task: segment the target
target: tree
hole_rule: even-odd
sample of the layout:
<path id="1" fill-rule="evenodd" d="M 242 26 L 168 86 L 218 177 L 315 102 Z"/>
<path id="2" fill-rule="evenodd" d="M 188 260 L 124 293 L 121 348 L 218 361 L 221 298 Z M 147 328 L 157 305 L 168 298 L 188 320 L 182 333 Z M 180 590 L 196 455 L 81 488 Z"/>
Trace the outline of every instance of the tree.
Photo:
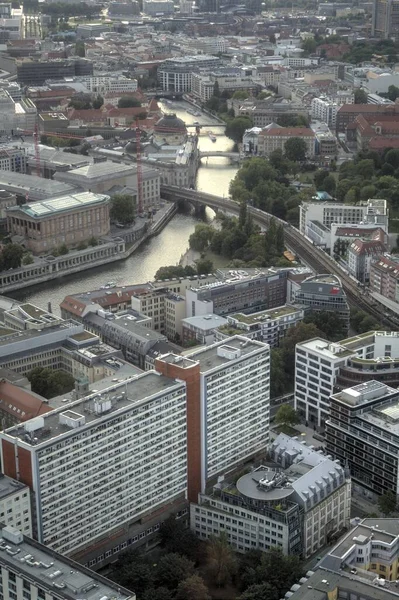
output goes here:
<path id="1" fill-rule="evenodd" d="M 295 410 L 289 405 L 282 405 L 278 410 L 276 415 L 275 420 L 277 424 L 292 426 L 299 423 L 300 420 Z"/>
<path id="2" fill-rule="evenodd" d="M 321 189 L 326 192 L 332 196 L 336 195 L 335 194 L 336 188 L 336 181 L 333 175 L 329 174 L 324 180 Z"/>
<path id="3" fill-rule="evenodd" d="M 123 96 L 119 99 L 118 104 L 118 108 L 141 107 L 141 102 L 136 98 L 132 96 Z"/>
<path id="4" fill-rule="evenodd" d="M 75 45 L 75 54 L 80 57 L 85 57 L 85 45 L 83 41 L 77 41 Z"/>
<path id="5" fill-rule="evenodd" d="M 159 561 L 157 566 L 155 578 L 158 585 L 163 586 L 171 590 L 175 590 L 178 587 L 179 583 L 183 581 L 194 574 L 194 563 L 185 557 L 175 553 L 170 553 L 163 556 Z"/>
<path id="6" fill-rule="evenodd" d="M 288 160 L 297 161 L 305 161 L 307 153 L 307 146 L 305 140 L 299 137 L 295 137 L 288 139 L 285 143 L 285 155 Z"/>
<path id="7" fill-rule="evenodd" d="M 276 591 L 266 582 L 264 583 L 256 584 L 252 585 L 240 596 L 238 600 L 279 600 L 279 597 Z"/>
<path id="8" fill-rule="evenodd" d="M 196 261 L 197 275 L 201 275 L 205 274 L 206 275 L 214 272 L 214 266 L 212 261 L 208 259 L 200 259 Z"/>
<path id="9" fill-rule="evenodd" d="M 165 549 L 169 553 L 175 553 L 183 555 L 192 560 L 196 561 L 198 557 L 199 547 L 199 541 L 195 534 L 189 529 L 183 519 L 177 519 L 174 515 L 170 515 L 161 526 L 159 531 L 160 543 L 161 547 Z"/>
<path id="10" fill-rule="evenodd" d="M 304 321 L 306 323 L 312 323 L 325 335 L 328 340 L 332 341 L 336 341 L 344 338 L 347 332 L 343 322 L 336 313 L 325 311 L 311 311 L 306 314 Z"/>
<path id="11" fill-rule="evenodd" d="M 112 196 L 111 201 L 110 217 L 115 221 L 124 225 L 128 225 L 134 222 L 136 211 L 136 197 L 129 194 L 116 194 Z"/>
<path id="12" fill-rule="evenodd" d="M 102 107 L 104 103 L 104 99 L 101 95 L 97 95 L 97 97 L 92 101 L 92 105 L 93 109 L 98 109 Z"/>
<path id="13" fill-rule="evenodd" d="M 192 575 L 192 576 L 179 583 L 177 590 L 176 596 L 176 600 L 211 600 L 211 597 L 208 592 L 208 589 L 203 579 L 197 575 Z"/>
<path id="14" fill-rule="evenodd" d="M 34 261 L 32 254 L 29 252 L 25 254 L 24 255 L 22 259 L 22 265 L 28 265 L 33 263 Z"/>
<path id="15" fill-rule="evenodd" d="M 315 186 L 317 190 L 324 190 L 323 186 L 322 188 L 324 180 L 328 177 L 329 173 L 327 170 L 323 169 L 319 169 L 314 173 L 313 177 Z"/>
<path id="16" fill-rule="evenodd" d="M 48 399 L 70 392 L 74 387 L 75 380 L 72 375 L 60 370 L 55 370 L 48 368 L 37 367 L 29 373 L 28 378 L 31 383 L 31 387 L 32 391 Z"/>
<path id="17" fill-rule="evenodd" d="M 199 252 L 204 252 L 209 246 L 212 240 L 214 230 L 211 226 L 204 223 L 200 223 L 195 226 L 194 232 L 189 236 L 189 242 L 190 248 Z"/>
<path id="18" fill-rule="evenodd" d="M 248 98 L 249 97 L 249 93 L 246 91 L 242 90 L 238 90 L 233 94 L 232 99 L 244 100 Z"/>
<path id="19" fill-rule="evenodd" d="M 0 256 L 0 264 L 1 270 L 6 270 L 13 269 L 17 268 L 21 266 L 22 258 L 24 251 L 23 247 L 18 244 L 11 243 L 5 245 L 2 250 Z"/>
<path id="20" fill-rule="evenodd" d="M 379 508 L 385 517 L 387 517 L 395 511 L 397 506 L 397 499 L 395 494 L 390 490 L 381 495 L 378 499 L 378 504 Z"/>
<path id="21" fill-rule="evenodd" d="M 276 593 L 278 599 L 284 597 L 286 591 L 290 589 L 292 585 L 300 579 L 303 573 L 300 559 L 296 555 L 285 556 L 279 548 L 273 548 L 262 554 L 261 563 L 257 570 L 259 583 L 267 582 Z"/>
<path id="22" fill-rule="evenodd" d="M 120 555 L 113 571 L 111 577 L 118 585 L 134 590 L 139 599 L 148 591 L 153 588 L 154 580 L 154 569 L 152 565 L 136 551 L 132 551 Z M 165 600 L 169 600 L 166 596 Z"/>
<path id="23" fill-rule="evenodd" d="M 147 589 L 143 595 L 144 596 L 140 596 L 140 600 L 173 600 L 173 592 L 164 587 L 159 587 L 155 588 L 151 588 Z M 136 587 L 133 588 L 137 591 Z"/>
<path id="24" fill-rule="evenodd" d="M 304 52 L 303 56 L 309 56 L 309 55 L 314 53 L 317 47 L 317 44 L 314 38 L 309 38 L 305 39 L 302 43 L 302 49 Z"/>
<path id="25" fill-rule="evenodd" d="M 286 392 L 286 380 L 284 368 L 284 355 L 283 351 L 277 348 L 271 349 L 271 359 L 270 382 L 270 398 L 276 398 L 282 395 Z"/>
<path id="26" fill-rule="evenodd" d="M 60 245 L 57 250 L 58 250 L 58 255 L 60 256 L 65 255 L 69 253 L 69 250 L 65 243 L 64 243 Z"/>
<path id="27" fill-rule="evenodd" d="M 355 104 L 367 104 L 368 102 L 368 98 L 367 94 L 365 90 L 361 88 L 359 88 L 355 90 L 354 95 Z"/>
<path id="28" fill-rule="evenodd" d="M 219 587 L 223 587 L 229 580 L 236 570 L 236 560 L 232 550 L 228 543 L 226 534 L 222 532 L 219 537 L 213 536 L 209 538 L 206 552 L 207 556 L 207 564 L 208 570 L 215 583 Z"/>
<path id="29" fill-rule="evenodd" d="M 229 120 L 226 126 L 225 135 L 237 143 L 241 143 L 245 130 L 249 129 L 253 126 L 252 120 L 248 117 L 236 117 L 230 120 Z"/>
<path id="30" fill-rule="evenodd" d="M 220 96 L 220 89 L 219 84 L 217 80 L 215 80 L 213 91 L 213 95 L 215 98 L 219 98 Z"/>
<path id="31" fill-rule="evenodd" d="M 88 241 L 88 245 L 94 247 L 98 245 L 98 240 L 94 237 L 96 236 L 92 236 Z"/>

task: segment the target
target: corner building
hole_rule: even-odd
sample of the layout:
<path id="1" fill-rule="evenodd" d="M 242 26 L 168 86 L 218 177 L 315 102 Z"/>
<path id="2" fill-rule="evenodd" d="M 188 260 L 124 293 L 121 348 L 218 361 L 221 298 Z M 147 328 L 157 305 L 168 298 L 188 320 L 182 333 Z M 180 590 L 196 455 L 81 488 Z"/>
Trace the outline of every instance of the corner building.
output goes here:
<path id="1" fill-rule="evenodd" d="M 186 392 L 184 382 L 174 381 L 154 372 L 150 372 L 135 377 L 68 405 L 9 429 L 1 433 L 1 455 L 4 472 L 29 486 L 32 494 L 34 538 L 50 548 L 86 563 L 90 566 L 101 566 L 115 554 L 157 530 L 155 518 L 159 521 L 186 505 L 187 471 L 186 428 Z"/>

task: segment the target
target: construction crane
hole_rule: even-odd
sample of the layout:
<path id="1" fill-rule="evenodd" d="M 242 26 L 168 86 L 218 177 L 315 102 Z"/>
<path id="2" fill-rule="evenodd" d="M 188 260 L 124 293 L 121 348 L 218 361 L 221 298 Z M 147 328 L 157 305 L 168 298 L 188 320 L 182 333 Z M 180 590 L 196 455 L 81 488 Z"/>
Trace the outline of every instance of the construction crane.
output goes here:
<path id="1" fill-rule="evenodd" d="M 137 118 L 136 123 L 136 152 L 137 174 L 138 201 L 138 212 L 139 216 L 143 216 L 143 182 L 142 173 L 141 150 L 141 134 L 139 126 L 139 121 Z"/>

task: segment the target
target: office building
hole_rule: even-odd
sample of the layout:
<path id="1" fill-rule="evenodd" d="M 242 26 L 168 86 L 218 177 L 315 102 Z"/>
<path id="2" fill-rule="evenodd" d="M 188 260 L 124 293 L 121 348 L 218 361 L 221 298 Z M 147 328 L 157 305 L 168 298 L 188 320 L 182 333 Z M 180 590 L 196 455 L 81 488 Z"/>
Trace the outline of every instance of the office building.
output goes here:
<path id="1" fill-rule="evenodd" d="M 399 113 L 399 108 L 397 105 L 353 104 L 345 104 L 340 107 L 337 112 L 336 123 L 336 129 L 338 133 L 345 133 L 349 124 L 353 123 L 360 114 L 367 118 L 369 116 L 375 117 L 377 122 L 378 118 L 384 119 L 389 116 L 389 120 L 395 120 Z"/>
<path id="2" fill-rule="evenodd" d="M 181 92 L 191 91 L 191 74 L 202 69 L 212 69 L 220 65 L 220 59 L 215 56 L 199 54 L 194 56 L 177 57 L 166 59 L 158 68 L 158 80 L 161 88 L 166 91 Z"/>
<path id="3" fill-rule="evenodd" d="M 373 0 L 372 28 L 371 33 L 373 37 L 377 37 L 385 39 L 398 39 L 399 33 L 399 2 L 396 0 Z"/>
<path id="4" fill-rule="evenodd" d="M 350 469 L 354 482 L 368 490 L 373 494 L 380 495 L 391 490 L 396 496 L 399 492 L 399 429 L 398 425 L 399 401 L 399 391 L 379 381 L 371 380 L 359 385 L 341 391 L 331 396 L 330 403 L 330 415 L 326 423 L 326 436 L 327 450 L 335 458 L 346 462 Z"/>
<path id="5" fill-rule="evenodd" d="M 309 114 L 308 111 L 304 105 L 298 102 L 292 102 L 280 97 L 273 97 L 264 101 L 258 101 L 254 104 L 247 106 L 243 102 L 236 116 L 249 116 L 253 122 L 253 126 L 263 128 L 273 123 L 278 123 L 280 117 L 285 115 L 288 116 L 296 116 L 300 115 L 308 118 Z"/>
<path id="6" fill-rule="evenodd" d="M 217 333 L 218 328 L 222 327 L 227 324 L 227 319 L 217 315 L 209 314 L 208 315 L 189 317 L 182 319 L 182 340 L 183 346 L 198 345 L 209 345 L 214 343 L 218 338 L 218 340 L 222 339 Z M 244 335 L 244 332 L 239 332 L 240 335 Z"/>
<path id="7" fill-rule="evenodd" d="M 311 114 L 312 118 L 323 122 L 327 124 L 331 128 L 335 129 L 336 125 L 336 117 L 339 106 L 338 104 L 325 97 L 314 97 L 311 103 Z"/>
<path id="8" fill-rule="evenodd" d="M 227 316 L 227 323 L 220 324 L 216 332 L 217 339 L 223 339 L 233 332 L 251 339 L 256 339 L 270 345 L 270 347 L 278 347 L 281 341 L 289 328 L 293 327 L 303 319 L 305 311 L 303 307 L 296 306 L 285 305 L 274 309 L 248 314 L 238 313 Z"/>
<path id="9" fill-rule="evenodd" d="M 240 477 L 235 484 L 224 480 L 215 484 L 212 494 L 200 495 L 198 503 L 191 503 L 191 527 L 202 540 L 225 532 L 231 546 L 239 553 L 257 549 L 264 551 L 276 546 L 286 554 L 297 554 L 303 557 L 308 557 L 327 544 L 349 524 L 350 513 L 351 483 L 343 468 L 333 460 L 296 439 L 280 434 L 271 445 L 269 467 L 260 466 Z"/>
<path id="10" fill-rule="evenodd" d="M 22 173 L 26 173 L 27 162 L 27 158 L 25 148 L 18 147 L 14 146 L 5 147 L 0 150 L 0 170 L 5 171 L 10 171 Z"/>
<path id="11" fill-rule="evenodd" d="M 278 149 L 285 152 L 285 145 L 288 140 L 295 138 L 301 138 L 306 144 L 306 154 L 308 158 L 314 157 L 315 153 L 315 135 L 312 129 L 304 127 L 279 127 L 264 128 L 259 134 L 258 141 L 258 154 L 265 156 L 269 156 L 273 151 Z"/>
<path id="12" fill-rule="evenodd" d="M 151 16 L 170 15 L 174 13 L 174 4 L 172 0 L 143 0 L 143 10 L 144 14 Z"/>
<path id="13" fill-rule="evenodd" d="M 356 206 L 337 203 L 334 199 L 326 197 L 323 192 L 319 192 L 312 202 L 302 202 L 300 206 L 300 212 L 299 225 L 300 231 L 318 245 L 323 246 L 332 252 L 337 235 L 336 231 L 339 226 L 345 226 L 352 228 L 356 225 L 365 230 L 358 233 L 353 232 L 352 238 L 368 235 L 366 229 L 381 229 L 388 234 L 389 212 L 386 199 L 370 199 L 366 202 Z"/>
<path id="14" fill-rule="evenodd" d="M 98 37 L 102 36 L 106 32 L 111 30 L 109 23 L 105 22 L 101 23 L 79 23 L 76 29 L 76 35 L 78 39 L 85 39 Z M 91 73 L 79 73 L 82 75 L 88 74 L 92 74 L 93 70 Z"/>
<path id="15" fill-rule="evenodd" d="M 59 79 L 65 77 L 70 77 L 82 75 L 93 75 L 93 63 L 89 60 L 82 58 L 76 59 L 66 59 L 44 60 L 39 61 L 31 59 L 16 60 L 17 74 L 17 81 L 21 86 L 32 85 L 39 86 L 44 84 L 46 80 L 53 79 Z"/>
<path id="16" fill-rule="evenodd" d="M 337 315 L 346 329 L 349 328 L 350 311 L 345 292 L 343 288 L 340 280 L 337 276 L 329 274 L 317 275 L 307 278 L 300 284 L 300 288 L 296 294 L 296 304 L 302 305 L 315 312 L 331 312 Z"/>
<path id="17" fill-rule="evenodd" d="M 35 541 L 23 535 L 22 530 L 7 525 L 1 529 L 0 558 L 0 581 L 3 597 L 11 599 L 28 597 L 43 600 L 57 599 L 84 598 L 88 600 L 99 600 L 103 598 L 112 598 L 116 600 L 136 600 L 135 594 L 102 576 Z"/>
<path id="18" fill-rule="evenodd" d="M 25 535 L 32 536 L 32 516 L 30 494 L 29 487 L 21 482 L 10 478 L 0 472 L 0 522 L 5 526 L 19 529 Z"/>
<path id="19" fill-rule="evenodd" d="M 282 306 L 286 300 L 288 272 L 282 270 L 264 269 L 253 274 L 248 271 L 229 271 L 225 279 L 197 288 L 193 288 L 186 291 L 186 303 L 187 317 L 210 314 L 225 315 L 234 312 L 252 312 Z"/>
<path id="20" fill-rule="evenodd" d="M 295 376 L 295 398 L 296 408 L 307 420 L 323 427 L 325 421 L 329 416 L 330 397 L 334 392 L 373 379 L 383 382 L 390 386 L 399 385 L 399 337 L 397 332 L 372 331 L 333 343 L 317 338 L 296 345 Z"/>
<path id="21" fill-rule="evenodd" d="M 155 362 L 155 369 L 164 375 L 185 382 L 187 387 L 187 433 L 188 455 L 188 499 L 193 502 L 197 501 L 199 492 L 205 493 L 207 487 L 217 482 L 219 476 L 233 472 L 257 456 L 264 456 L 269 440 L 269 401 L 270 351 L 268 345 L 237 336 L 182 356 L 171 354 L 159 357 Z"/>
<path id="22" fill-rule="evenodd" d="M 110 230 L 109 207 L 109 196 L 86 192 L 8 208 L 7 213 L 7 223 L 9 234 L 23 239 L 25 247 L 35 254 L 50 253 L 55 248 L 63 244 L 69 247 L 73 247 L 93 237 L 97 238 L 108 235 Z"/>
<path id="23" fill-rule="evenodd" d="M 166 287 L 133 293 L 131 300 L 131 305 L 132 309 L 151 318 L 152 322 L 152 329 L 165 335 L 171 340 L 181 339 L 182 333 L 182 327 L 181 320 L 185 317 L 186 309 L 186 303 L 184 297 L 169 291 Z"/>
<path id="24" fill-rule="evenodd" d="M 34 537 L 52 549 L 100 567 L 114 559 L 117 552 L 144 540 L 158 529 L 161 521 L 171 513 L 184 509 L 187 483 L 186 396 L 185 382 L 170 379 L 152 371 L 119 383 L 114 383 L 100 394 L 95 393 L 1 433 L 1 457 L 5 474 L 29 485 L 32 496 L 34 519 Z"/>

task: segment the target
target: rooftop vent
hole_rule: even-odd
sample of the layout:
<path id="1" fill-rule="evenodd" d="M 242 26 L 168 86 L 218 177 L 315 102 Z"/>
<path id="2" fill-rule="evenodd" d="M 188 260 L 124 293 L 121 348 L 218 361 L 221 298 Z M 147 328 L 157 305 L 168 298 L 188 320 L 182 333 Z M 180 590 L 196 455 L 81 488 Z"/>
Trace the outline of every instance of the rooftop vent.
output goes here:
<path id="1" fill-rule="evenodd" d="M 85 424 L 85 416 L 71 410 L 69 410 L 59 414 L 59 423 L 67 426 L 71 428 L 77 428 Z"/>
<path id="2" fill-rule="evenodd" d="M 30 432 L 31 432 L 35 431 L 44 427 L 44 418 L 42 417 L 36 417 L 36 418 L 29 420 L 24 423 L 24 427 L 25 431 Z"/>
<path id="3" fill-rule="evenodd" d="M 23 541 L 23 534 L 18 530 L 10 526 L 6 526 L 8 527 L 3 527 L 2 532 L 2 538 L 16 545 L 21 544 Z"/>

